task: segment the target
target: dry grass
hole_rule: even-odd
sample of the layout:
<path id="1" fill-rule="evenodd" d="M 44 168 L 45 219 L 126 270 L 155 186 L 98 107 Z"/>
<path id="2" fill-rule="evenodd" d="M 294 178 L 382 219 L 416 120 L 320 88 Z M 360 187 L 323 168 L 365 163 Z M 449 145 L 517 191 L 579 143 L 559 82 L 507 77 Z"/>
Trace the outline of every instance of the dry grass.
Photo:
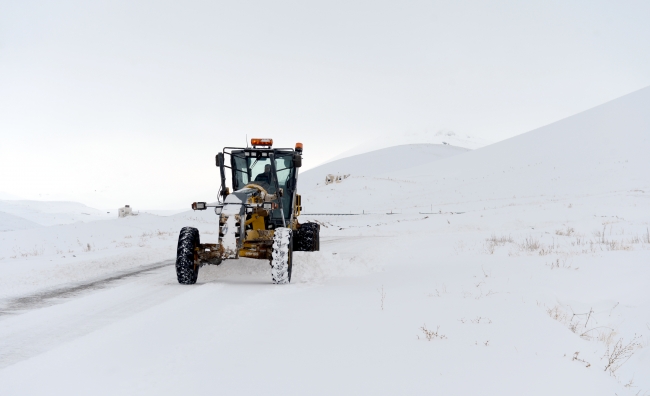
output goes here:
<path id="1" fill-rule="evenodd" d="M 562 258 L 558 258 L 554 261 L 549 262 L 551 263 L 546 263 L 546 265 L 550 267 L 551 270 L 556 269 L 561 269 L 559 268 L 566 269 L 573 269 L 578 271 L 579 267 L 574 268 L 570 265 L 572 264 L 567 264 L 567 258 L 566 257 Z"/>
<path id="2" fill-rule="evenodd" d="M 617 370 L 633 356 L 636 351 L 642 347 L 640 342 L 641 336 L 635 335 L 632 340 L 626 343 L 624 341 L 621 337 L 616 343 L 608 345 L 606 352 L 602 357 L 608 361 L 604 370 L 614 376 Z"/>
<path id="3" fill-rule="evenodd" d="M 493 234 L 490 238 L 487 239 L 487 241 L 497 246 L 501 246 L 506 244 L 507 243 L 514 243 L 513 239 L 510 235 L 506 236 L 501 236 L 497 237 L 497 236 Z"/>
<path id="4" fill-rule="evenodd" d="M 566 229 L 560 229 L 555 231 L 555 234 L 561 236 L 572 236 L 575 232 L 574 228 L 570 227 L 567 226 Z"/>
<path id="5" fill-rule="evenodd" d="M 487 239 L 483 249 L 489 254 L 494 254 L 496 247 L 511 243 L 512 247 L 509 252 L 510 256 L 516 256 L 522 253 L 527 254 L 537 254 L 544 257 L 553 253 L 564 257 L 579 254 L 592 254 L 604 251 L 626 251 L 633 250 L 636 245 L 646 249 L 650 247 L 650 231 L 647 227 L 643 234 L 628 234 L 624 228 L 614 230 L 611 225 L 605 224 L 602 229 L 593 230 L 592 237 L 587 237 L 569 226 L 555 231 L 552 237 L 542 235 L 530 235 L 523 237 L 523 240 L 513 240 L 512 236 L 504 237 L 498 237 L 494 235 Z M 568 238 L 559 238 L 555 236 L 566 237 Z"/>
<path id="6" fill-rule="evenodd" d="M 598 341 L 603 343 L 607 345 L 609 345 L 613 343 L 617 334 L 615 330 L 611 329 L 608 329 L 604 331 L 598 331 L 594 338 Z"/>
<path id="7" fill-rule="evenodd" d="M 617 334 L 614 329 L 609 328 L 605 326 L 587 327 L 594 313 L 593 310 L 583 313 L 568 313 L 561 306 L 557 305 L 551 308 L 547 308 L 547 314 L 553 319 L 558 321 L 566 326 L 574 333 L 585 340 L 592 341 L 597 341 L 605 344 L 607 349 L 602 358 L 606 361 L 604 370 L 614 376 L 617 370 L 634 355 L 635 352 L 643 347 L 641 340 L 642 336 L 635 335 L 627 344 L 622 337 L 617 339 Z M 576 352 L 573 359 L 586 363 L 588 368 L 591 364 L 577 357 L 580 352 Z"/>
<path id="8" fill-rule="evenodd" d="M 589 322 L 593 314 L 593 309 L 585 313 L 568 313 L 559 305 L 555 305 L 555 306 L 546 310 L 547 314 L 553 319 L 563 324 L 580 337 L 586 340 L 592 340 L 598 337 L 603 328 L 611 331 L 611 329 L 601 326 L 592 328 L 588 328 Z"/>
<path id="9" fill-rule="evenodd" d="M 503 246 L 508 243 L 514 243 L 513 239 L 510 235 L 506 236 L 497 236 L 494 234 L 492 234 L 491 237 L 486 239 L 485 249 L 488 254 L 494 254 L 495 248 L 499 246 Z"/>
<path id="10" fill-rule="evenodd" d="M 553 319 L 563 324 L 569 328 L 572 332 L 578 334 L 578 329 L 582 327 L 579 319 L 572 315 L 564 311 L 561 306 L 557 305 L 551 308 L 547 308 L 547 314 Z M 579 335 L 582 337 L 582 334 Z"/>
<path id="11" fill-rule="evenodd" d="M 540 243 L 539 239 L 538 239 L 531 236 L 525 238 L 523 242 L 519 244 L 519 247 L 523 250 L 527 251 L 532 252 L 536 251 L 542 248 L 542 244 Z"/>
<path id="12" fill-rule="evenodd" d="M 470 323 L 479 324 L 492 324 L 492 322 L 490 318 L 484 317 L 480 317 L 479 315 L 479 317 L 469 320 L 472 322 Z"/>
<path id="13" fill-rule="evenodd" d="M 18 250 L 14 248 L 14 253 L 18 253 L 16 255 L 12 256 L 11 257 L 11 258 L 15 258 L 18 256 L 25 258 L 30 257 L 34 257 L 39 256 L 44 254 L 45 250 L 43 247 L 39 247 L 35 246 L 32 248 L 30 248 L 26 250 L 18 249 Z"/>
<path id="14" fill-rule="evenodd" d="M 428 330 L 425 323 L 420 329 L 423 333 L 427 341 L 430 341 L 434 339 L 446 339 L 448 338 L 444 335 L 439 333 L 439 327 L 441 326 L 437 326 L 436 330 Z M 419 340 L 419 335 L 418 338 Z"/>
<path id="15" fill-rule="evenodd" d="M 583 359 L 579 358 L 579 351 L 578 351 L 576 352 L 575 352 L 572 358 L 572 361 L 578 361 L 584 363 L 586 368 L 589 368 L 591 365 L 592 364 Z"/>

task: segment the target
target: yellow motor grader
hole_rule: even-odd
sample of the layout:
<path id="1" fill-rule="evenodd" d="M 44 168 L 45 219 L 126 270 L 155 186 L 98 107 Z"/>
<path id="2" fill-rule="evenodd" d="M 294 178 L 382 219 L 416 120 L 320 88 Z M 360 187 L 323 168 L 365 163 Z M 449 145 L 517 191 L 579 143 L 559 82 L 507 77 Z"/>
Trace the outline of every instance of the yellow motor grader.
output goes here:
<path id="1" fill-rule="evenodd" d="M 180 232 L 177 249 L 176 270 L 178 282 L 182 284 L 193 284 L 197 281 L 199 269 L 204 264 L 221 264 L 223 260 L 243 257 L 270 260 L 272 282 L 280 284 L 289 283 L 291 279 L 293 251 L 318 251 L 320 226 L 316 223 L 299 224 L 298 219 L 302 208 L 300 197 L 297 193 L 298 171 L 302 163 L 303 144 L 297 142 L 294 148 L 273 148 L 273 140 L 253 138 L 249 148 L 226 147 L 216 155 L 216 164 L 220 171 L 221 181 L 218 203 L 196 202 L 192 204 L 192 210 L 206 210 L 213 207 L 218 218 L 219 239 L 217 244 L 201 243 L 197 228 L 183 227 Z M 226 168 L 231 172 L 232 191 L 226 184 Z"/>

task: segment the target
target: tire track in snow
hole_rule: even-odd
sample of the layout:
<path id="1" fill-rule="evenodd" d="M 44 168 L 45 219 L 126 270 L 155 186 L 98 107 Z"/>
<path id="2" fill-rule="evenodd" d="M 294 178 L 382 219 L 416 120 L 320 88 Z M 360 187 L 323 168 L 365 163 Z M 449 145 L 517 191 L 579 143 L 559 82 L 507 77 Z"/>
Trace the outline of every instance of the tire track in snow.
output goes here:
<path id="1" fill-rule="evenodd" d="M 9 299 L 3 303 L 0 309 L 0 316 L 16 314 L 22 311 L 43 307 L 59 303 L 64 299 L 76 296 L 86 291 L 102 289 L 120 280 L 141 275 L 160 268 L 174 264 L 174 260 L 169 260 L 149 265 L 132 271 L 122 272 L 112 276 L 89 282 L 43 291 L 28 295 Z"/>
<path id="2" fill-rule="evenodd" d="M 23 298 L 12 306 L 14 310 L 0 317 L 0 369 L 4 368 L 45 352 L 116 322 L 163 303 L 180 295 L 197 289 L 193 287 L 185 287 L 176 283 L 176 274 L 169 262 L 161 262 L 138 270 L 116 275 L 96 281 L 36 294 Z"/>

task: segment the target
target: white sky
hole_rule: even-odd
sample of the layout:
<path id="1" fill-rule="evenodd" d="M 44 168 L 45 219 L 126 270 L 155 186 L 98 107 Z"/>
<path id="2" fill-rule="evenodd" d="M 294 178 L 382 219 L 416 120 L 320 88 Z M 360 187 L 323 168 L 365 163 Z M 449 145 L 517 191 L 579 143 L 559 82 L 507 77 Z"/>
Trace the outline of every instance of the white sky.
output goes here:
<path id="1" fill-rule="evenodd" d="M 129 204 L 137 208 L 158 209 L 184 207 L 197 200 L 215 200 L 218 175 L 213 156 L 223 145 L 243 145 L 247 137 L 271 137 L 282 147 L 304 142 L 306 169 L 374 137 L 443 129 L 497 141 L 519 134 L 650 85 L 650 1 L 630 1 L 294 1 L 18 1 L 0 0 L 0 191 L 29 199 L 72 200 L 105 209 Z"/>

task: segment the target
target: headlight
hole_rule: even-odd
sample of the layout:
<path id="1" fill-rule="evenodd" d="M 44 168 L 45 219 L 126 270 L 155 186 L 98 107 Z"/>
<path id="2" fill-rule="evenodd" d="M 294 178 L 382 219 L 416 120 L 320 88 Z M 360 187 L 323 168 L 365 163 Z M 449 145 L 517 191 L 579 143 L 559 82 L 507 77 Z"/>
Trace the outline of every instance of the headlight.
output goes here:
<path id="1" fill-rule="evenodd" d="M 194 202 L 192 205 L 192 209 L 195 210 L 205 210 L 207 206 L 206 207 L 206 202 Z"/>
<path id="2" fill-rule="evenodd" d="M 215 207 L 215 213 L 218 215 L 220 215 L 222 212 L 223 207 L 222 206 L 219 206 Z"/>
<path id="3" fill-rule="evenodd" d="M 266 210 L 271 210 L 272 208 L 272 203 L 270 202 L 266 202 L 263 204 L 263 208 Z"/>
<path id="4" fill-rule="evenodd" d="M 251 213 L 253 212 L 253 208 L 249 207 L 247 207 L 246 210 L 247 213 Z"/>

